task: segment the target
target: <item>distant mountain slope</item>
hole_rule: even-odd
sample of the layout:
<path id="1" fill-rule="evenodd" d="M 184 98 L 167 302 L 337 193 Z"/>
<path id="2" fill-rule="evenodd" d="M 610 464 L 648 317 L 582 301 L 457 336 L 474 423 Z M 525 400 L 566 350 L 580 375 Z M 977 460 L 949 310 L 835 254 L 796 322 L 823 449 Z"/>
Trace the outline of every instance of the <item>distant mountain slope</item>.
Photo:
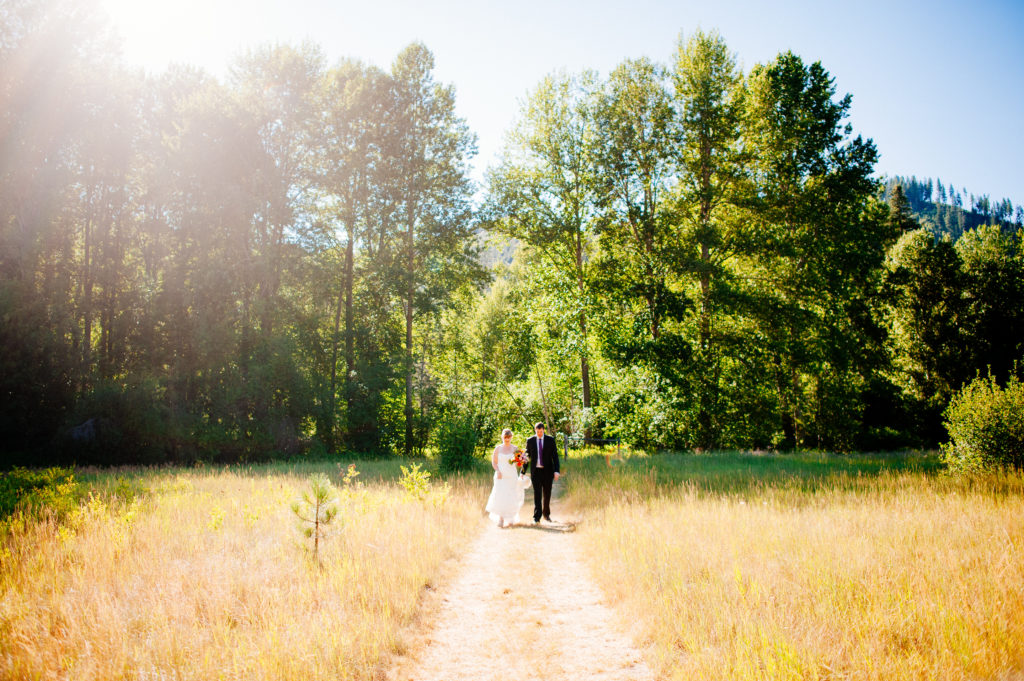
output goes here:
<path id="1" fill-rule="evenodd" d="M 482 230 L 477 234 L 482 247 L 478 258 L 487 269 L 500 262 L 510 266 L 521 242 L 514 238 L 507 238 Z"/>
<path id="2" fill-rule="evenodd" d="M 939 179 L 894 176 L 884 182 L 884 200 L 889 200 L 897 185 L 901 186 L 907 199 L 914 218 L 923 226 L 938 236 L 949 235 L 954 242 L 964 233 L 982 225 L 998 225 L 1007 231 L 1017 231 L 1024 225 L 1024 206 L 1014 205 L 1010 199 L 993 200 L 986 194 L 977 196 L 967 190 L 945 185 Z"/>

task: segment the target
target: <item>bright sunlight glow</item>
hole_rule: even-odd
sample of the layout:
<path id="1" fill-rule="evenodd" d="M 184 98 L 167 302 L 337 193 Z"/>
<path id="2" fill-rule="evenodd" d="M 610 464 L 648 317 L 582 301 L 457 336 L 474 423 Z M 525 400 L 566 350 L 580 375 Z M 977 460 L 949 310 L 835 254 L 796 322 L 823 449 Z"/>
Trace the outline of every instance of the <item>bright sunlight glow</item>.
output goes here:
<path id="1" fill-rule="evenodd" d="M 101 5 L 109 16 L 113 27 L 122 40 L 124 53 L 131 56 L 131 61 L 154 72 L 162 71 L 170 61 L 204 66 L 225 62 L 228 57 L 238 51 L 245 33 L 252 25 L 252 11 L 249 7 L 243 12 L 238 5 L 211 0 L 184 0 L 164 1 L 142 0 L 101 0 Z M 232 8 L 235 16 L 230 16 Z"/>

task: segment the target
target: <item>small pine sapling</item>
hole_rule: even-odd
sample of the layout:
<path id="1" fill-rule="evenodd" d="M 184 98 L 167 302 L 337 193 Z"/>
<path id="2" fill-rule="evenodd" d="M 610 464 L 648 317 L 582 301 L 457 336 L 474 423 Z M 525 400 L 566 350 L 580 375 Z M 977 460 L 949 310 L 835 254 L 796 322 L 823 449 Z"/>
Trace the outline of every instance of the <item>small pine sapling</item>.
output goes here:
<path id="1" fill-rule="evenodd" d="M 320 473 L 311 476 L 309 489 L 302 492 L 302 500 L 293 502 L 291 508 L 300 521 L 300 526 L 305 536 L 313 539 L 313 558 L 318 561 L 319 545 L 321 540 L 325 535 L 327 526 L 333 521 L 339 511 L 336 505 L 337 499 L 334 488 L 326 474 Z"/>

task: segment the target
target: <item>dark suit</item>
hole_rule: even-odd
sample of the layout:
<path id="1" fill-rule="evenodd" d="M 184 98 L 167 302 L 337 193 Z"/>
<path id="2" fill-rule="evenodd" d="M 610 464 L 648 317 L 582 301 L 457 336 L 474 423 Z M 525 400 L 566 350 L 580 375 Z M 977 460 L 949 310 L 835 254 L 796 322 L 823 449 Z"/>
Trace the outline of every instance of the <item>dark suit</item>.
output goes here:
<path id="1" fill-rule="evenodd" d="M 534 511 L 534 520 L 539 521 L 541 517 L 550 519 L 550 499 L 555 473 L 560 473 L 560 468 L 556 441 L 553 436 L 545 435 L 540 451 L 540 460 L 538 464 L 538 440 L 536 436 L 530 437 L 526 443 L 526 450 L 528 457 L 528 467 L 530 472 L 535 504 Z"/>

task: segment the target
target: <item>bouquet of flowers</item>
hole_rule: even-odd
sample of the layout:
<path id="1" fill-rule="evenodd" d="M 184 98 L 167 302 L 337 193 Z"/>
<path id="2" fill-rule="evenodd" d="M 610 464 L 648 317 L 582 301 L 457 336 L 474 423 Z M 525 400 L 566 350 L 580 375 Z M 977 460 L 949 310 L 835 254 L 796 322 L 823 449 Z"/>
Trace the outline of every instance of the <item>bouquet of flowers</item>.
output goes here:
<path id="1" fill-rule="evenodd" d="M 521 469 L 528 461 L 525 451 L 521 449 L 517 449 L 514 453 L 512 458 L 509 459 L 509 463 Z"/>

